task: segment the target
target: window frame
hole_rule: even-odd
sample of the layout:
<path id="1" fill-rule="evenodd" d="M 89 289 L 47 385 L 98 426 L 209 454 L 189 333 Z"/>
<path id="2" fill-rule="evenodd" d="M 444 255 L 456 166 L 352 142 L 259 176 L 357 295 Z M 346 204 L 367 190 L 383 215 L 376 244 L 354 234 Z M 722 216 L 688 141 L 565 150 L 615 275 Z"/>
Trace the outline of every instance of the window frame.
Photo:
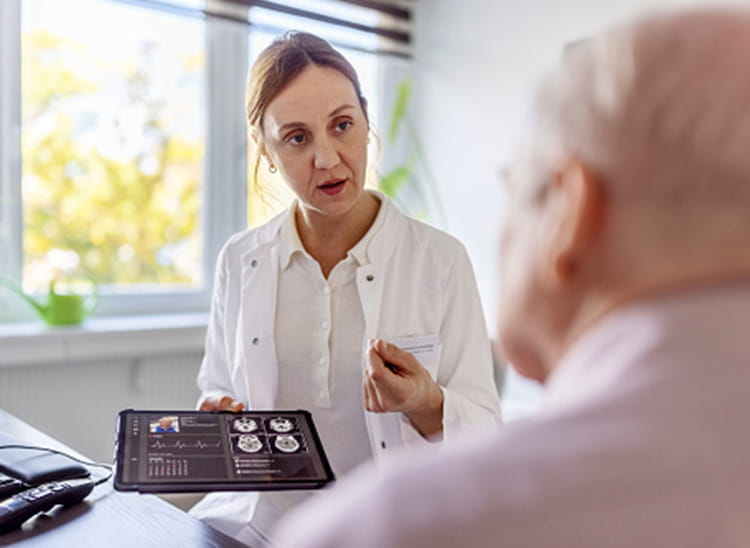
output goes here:
<path id="1" fill-rule="evenodd" d="M 203 287 L 193 290 L 165 290 L 151 292 L 133 291 L 102 294 L 95 315 L 100 317 L 199 312 L 208 310 L 210 301 L 216 261 L 221 247 L 231 234 L 246 228 L 246 185 L 237 183 L 247 180 L 247 134 L 243 109 L 246 73 L 235 67 L 247 67 L 249 60 L 249 36 L 247 26 L 218 18 L 205 18 L 205 106 L 206 110 L 205 149 L 201 212 L 202 266 Z M 0 262 L 0 276 L 15 282 L 21 281 L 23 258 L 23 225 L 21 179 L 21 0 L 3 0 L 0 4 L 0 60 L 4 69 L 4 77 L 0 81 L 0 252 L 5 259 Z M 0 324 L 35 320 L 36 316 L 29 306 L 11 292 L 4 290 L 0 292 Z"/>
<path id="2" fill-rule="evenodd" d="M 253 2 L 232 0 L 208 4 L 206 10 L 181 8 L 165 9 L 166 3 L 128 0 L 99 0 L 140 6 L 144 11 L 154 10 L 171 12 L 176 17 L 199 17 L 205 23 L 205 150 L 201 208 L 202 266 L 203 287 L 195 290 L 173 290 L 167 287 L 153 292 L 133 291 L 102 294 L 94 316 L 99 318 L 206 313 L 210 305 L 216 262 L 221 248 L 231 235 L 247 228 L 248 135 L 244 110 L 246 77 L 251 55 L 250 45 L 253 26 L 260 31 L 281 30 L 262 27 L 248 19 Z M 0 86 L 0 258 L 0 277 L 19 283 L 23 264 L 23 233 L 21 133 L 21 74 L 22 0 L 1 0 L 0 5 L 0 61 L 4 68 Z M 381 40 L 375 49 L 361 49 L 356 46 L 332 43 L 336 47 L 363 51 L 379 57 L 377 97 L 368 98 L 382 106 L 391 103 L 396 81 L 412 70 L 408 44 L 392 49 L 389 41 Z M 39 321 L 29 304 L 0 286 L 0 338 L 3 330 L 25 322 Z M 379 108 L 381 120 L 372 120 L 375 127 L 385 128 L 386 108 Z M 385 155 L 380 151 L 381 161 L 387 157 L 399 158 L 398 146 Z M 47 296 L 39 294 L 40 301 Z"/>

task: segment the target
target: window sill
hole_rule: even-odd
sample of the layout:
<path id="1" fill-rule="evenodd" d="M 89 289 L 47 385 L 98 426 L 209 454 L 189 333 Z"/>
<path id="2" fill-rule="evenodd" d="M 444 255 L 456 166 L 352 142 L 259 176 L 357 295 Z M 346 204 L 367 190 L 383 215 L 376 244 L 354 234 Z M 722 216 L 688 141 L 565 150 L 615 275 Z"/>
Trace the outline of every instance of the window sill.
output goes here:
<path id="1" fill-rule="evenodd" d="M 208 314 L 181 314 L 106 318 L 92 318 L 78 326 L 48 327 L 38 322 L 32 323 L 0 324 L 0 367 L 40 364 L 65 363 L 103 359 L 160 355 L 172 353 L 202 352 L 208 318 Z"/>

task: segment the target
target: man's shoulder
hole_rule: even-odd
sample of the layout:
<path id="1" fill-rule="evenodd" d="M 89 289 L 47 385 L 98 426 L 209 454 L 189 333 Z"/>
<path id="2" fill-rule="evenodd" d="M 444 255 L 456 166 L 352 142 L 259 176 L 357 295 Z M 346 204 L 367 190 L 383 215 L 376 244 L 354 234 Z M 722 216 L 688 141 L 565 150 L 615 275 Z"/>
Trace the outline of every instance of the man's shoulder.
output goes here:
<path id="1" fill-rule="evenodd" d="M 481 438 L 474 436 L 434 453 L 403 456 L 399 464 L 376 473 L 368 469 L 360 470 L 355 477 L 346 478 L 337 492 L 339 506 L 348 508 L 346 512 L 331 514 L 327 501 L 322 501 L 297 514 L 298 520 L 286 528 L 291 537 L 306 537 L 312 531 L 322 534 L 310 546 L 324 546 L 329 539 L 345 539 L 344 545 L 371 547 L 380 546 L 479 546 L 516 545 L 526 531 L 533 532 L 538 524 L 553 513 L 556 496 L 549 496 L 549 487 L 560 478 L 571 478 L 572 455 L 563 461 L 547 447 L 550 441 L 558 446 L 573 446 L 573 439 L 557 433 L 548 422 L 529 418 L 524 424 L 506 426 Z M 361 520 L 359 516 L 378 516 L 377 520 Z"/>
<path id="2" fill-rule="evenodd" d="M 436 453 L 407 456 L 397 467 L 386 469 L 379 476 L 365 469 L 338 491 L 340 506 L 348 508 L 329 522 L 330 506 L 323 503 L 315 506 L 309 531 L 298 530 L 306 538 L 316 530 L 331 538 L 346 538 L 352 546 L 495 546 L 499 543 L 510 546 L 656 546 L 654 539 L 667 539 L 670 546 L 697 546 L 683 541 L 690 537 L 665 525 L 671 519 L 686 520 L 690 526 L 706 530 L 715 522 L 702 518 L 715 510 L 703 493 L 717 493 L 723 478 L 735 477 L 735 494 L 725 497 L 725 509 L 735 506 L 750 480 L 745 480 L 742 471 L 750 443 L 743 443 L 734 456 L 719 460 L 706 441 L 718 439 L 715 428 L 701 436 L 699 426 L 679 428 L 687 413 L 687 402 L 678 399 L 673 406 L 657 401 L 667 396 L 668 386 L 660 392 L 650 388 L 639 395 L 620 393 L 561 408 L 549 409 L 479 437 L 473 436 Z M 358 516 L 378 516 L 378 520 L 359 520 Z M 623 542 L 610 543 L 614 531 Z M 734 437 L 726 435 L 722 445 Z"/>

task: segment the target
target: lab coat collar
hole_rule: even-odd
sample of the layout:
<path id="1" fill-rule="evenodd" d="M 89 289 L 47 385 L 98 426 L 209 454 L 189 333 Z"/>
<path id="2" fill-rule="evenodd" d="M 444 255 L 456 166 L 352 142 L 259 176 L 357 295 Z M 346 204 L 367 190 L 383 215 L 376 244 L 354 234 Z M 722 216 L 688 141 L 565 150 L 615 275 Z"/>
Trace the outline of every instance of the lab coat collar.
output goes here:
<path id="1" fill-rule="evenodd" d="M 297 230 L 295 216 L 297 202 L 295 201 L 292 206 L 287 209 L 285 217 L 280 227 L 279 238 L 279 252 L 280 268 L 283 270 L 287 269 L 291 262 L 292 256 L 296 253 L 306 253 Z"/>
<path id="2" fill-rule="evenodd" d="M 380 202 L 380 208 L 372 227 L 358 245 L 352 251 L 356 253 L 356 258 L 361 266 L 372 264 L 373 258 L 377 258 L 378 263 L 382 263 L 391 253 L 394 248 L 394 242 L 402 236 L 407 224 L 407 217 L 401 214 L 391 200 L 379 191 L 369 190 Z"/>
<path id="3" fill-rule="evenodd" d="M 362 266 L 370 263 L 368 252 L 369 247 L 374 238 L 379 234 L 384 223 L 390 203 L 385 196 L 378 192 L 374 191 L 369 191 L 379 201 L 380 205 L 375 219 L 366 233 L 354 247 L 348 252 L 348 256 L 352 257 L 356 261 L 358 266 Z"/>
<path id="4" fill-rule="evenodd" d="M 393 216 L 394 206 L 387 197 L 378 191 L 368 190 L 380 203 L 377 215 L 373 223 L 365 234 L 349 251 L 347 255 L 353 259 L 360 267 L 371 263 L 371 256 L 378 256 L 378 251 L 384 247 L 376 242 L 373 248 L 379 250 L 374 253 L 370 250 L 371 244 L 378 235 L 385 222 L 386 217 Z M 283 271 L 288 268 L 295 253 L 307 254 L 302 243 L 296 225 L 295 212 L 299 202 L 295 200 L 285 212 L 280 215 L 279 230 L 279 251 L 280 267 Z"/>

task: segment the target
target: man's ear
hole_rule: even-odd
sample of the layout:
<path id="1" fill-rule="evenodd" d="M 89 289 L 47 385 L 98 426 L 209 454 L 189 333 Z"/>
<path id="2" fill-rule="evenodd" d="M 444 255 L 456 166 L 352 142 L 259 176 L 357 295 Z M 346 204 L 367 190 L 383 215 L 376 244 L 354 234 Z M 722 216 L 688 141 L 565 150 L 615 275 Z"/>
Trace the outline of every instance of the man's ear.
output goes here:
<path id="1" fill-rule="evenodd" d="M 575 158 L 568 158 L 553 175 L 551 195 L 555 201 L 551 206 L 556 217 L 550 242 L 547 268 L 548 282 L 557 287 L 568 286 L 575 278 L 583 261 L 592 248 L 592 244 L 600 233 L 605 205 L 605 195 L 603 181 L 589 166 Z"/>

